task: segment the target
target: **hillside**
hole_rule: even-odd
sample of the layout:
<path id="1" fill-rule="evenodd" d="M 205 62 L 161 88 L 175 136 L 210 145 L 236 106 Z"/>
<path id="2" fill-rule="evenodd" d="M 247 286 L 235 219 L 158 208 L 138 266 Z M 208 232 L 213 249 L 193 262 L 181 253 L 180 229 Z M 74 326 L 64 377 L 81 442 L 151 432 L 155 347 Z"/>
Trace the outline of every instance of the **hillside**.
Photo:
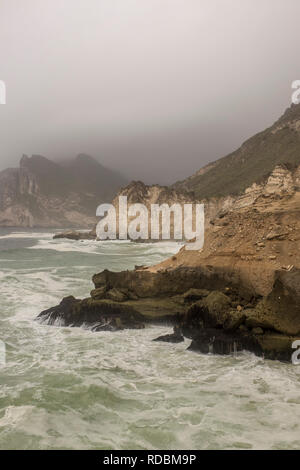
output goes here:
<path id="1" fill-rule="evenodd" d="M 190 177 L 173 185 L 173 189 L 183 189 L 194 192 L 196 198 L 201 199 L 219 198 L 231 195 L 235 196 L 240 194 L 254 183 L 262 183 L 267 179 L 276 165 L 282 164 L 289 168 L 293 168 L 300 164 L 300 105 L 293 105 L 285 111 L 282 117 L 269 128 L 247 140 L 239 149 L 225 157 L 204 167 Z"/>

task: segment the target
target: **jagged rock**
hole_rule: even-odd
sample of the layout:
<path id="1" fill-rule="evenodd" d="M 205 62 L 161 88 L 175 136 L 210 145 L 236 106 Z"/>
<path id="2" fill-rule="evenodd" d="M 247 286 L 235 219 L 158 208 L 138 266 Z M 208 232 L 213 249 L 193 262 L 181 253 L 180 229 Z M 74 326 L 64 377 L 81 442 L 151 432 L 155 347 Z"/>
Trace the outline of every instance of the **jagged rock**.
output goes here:
<path id="1" fill-rule="evenodd" d="M 227 271 L 219 267 L 213 268 L 209 266 L 190 267 L 177 267 L 171 270 L 164 270 L 153 272 L 145 270 L 114 272 L 106 270 L 94 275 L 92 279 L 96 288 L 106 286 L 107 290 L 114 287 L 120 290 L 127 289 L 133 292 L 140 298 L 152 298 L 169 297 L 186 293 L 189 289 L 220 290 L 224 289 L 228 286 L 234 286 L 239 295 L 246 299 L 251 299 L 255 294 L 232 269 Z"/>
<path id="2" fill-rule="evenodd" d="M 96 331 L 105 330 L 113 330 L 137 328 L 139 329 L 144 327 L 143 317 L 132 307 L 123 305 L 109 300 L 96 300 L 89 298 L 81 300 L 70 296 L 63 299 L 59 305 L 51 308 L 40 313 L 37 319 L 41 322 L 50 325 L 69 326 L 78 327 L 82 326 L 89 327 Z"/>
<path id="3" fill-rule="evenodd" d="M 81 300 L 70 297 L 63 299 L 60 305 L 41 313 L 39 319 L 50 324 L 81 326 L 88 325 L 97 331 L 142 327 L 144 322 L 166 321 L 178 325 L 181 331 L 156 340 L 169 341 L 179 341 L 180 334 L 192 340 L 191 350 L 226 354 L 245 349 L 272 359 L 287 360 L 291 355 L 291 344 L 300 334 L 300 270 L 284 271 L 277 271 L 273 288 L 269 295 L 261 299 L 253 294 L 243 286 L 236 284 L 229 284 L 229 274 L 217 270 L 189 269 L 182 267 L 171 271 L 151 272 L 147 270 L 116 273 L 106 271 L 94 276 L 96 289 L 92 293 L 92 298 Z M 190 289 L 203 289 L 206 296 L 189 307 L 184 301 L 184 295 L 190 290 L 185 287 L 190 284 Z M 97 300 L 97 295 L 106 297 L 110 295 L 119 301 L 105 300 Z M 206 295 L 210 284 L 212 288 L 219 284 L 222 291 L 213 290 Z M 235 308 L 239 305 L 243 306 L 243 310 Z M 135 301 L 129 297 L 132 292 Z"/>

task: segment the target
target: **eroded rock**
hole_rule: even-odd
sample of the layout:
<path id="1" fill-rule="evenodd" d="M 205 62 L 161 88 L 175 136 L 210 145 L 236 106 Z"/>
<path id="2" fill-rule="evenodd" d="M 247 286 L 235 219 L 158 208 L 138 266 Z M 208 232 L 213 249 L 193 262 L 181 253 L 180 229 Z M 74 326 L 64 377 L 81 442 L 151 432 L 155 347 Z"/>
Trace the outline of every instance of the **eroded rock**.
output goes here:
<path id="1" fill-rule="evenodd" d="M 139 329 L 144 327 L 143 317 L 132 307 L 123 305 L 109 300 L 97 300 L 90 298 L 81 300 L 70 296 L 63 299 L 59 305 L 51 308 L 40 313 L 37 319 L 41 322 L 50 325 L 80 327 L 86 327 L 90 328 L 94 331 L 106 330 L 113 331 L 123 329 L 130 329 L 135 328 Z"/>

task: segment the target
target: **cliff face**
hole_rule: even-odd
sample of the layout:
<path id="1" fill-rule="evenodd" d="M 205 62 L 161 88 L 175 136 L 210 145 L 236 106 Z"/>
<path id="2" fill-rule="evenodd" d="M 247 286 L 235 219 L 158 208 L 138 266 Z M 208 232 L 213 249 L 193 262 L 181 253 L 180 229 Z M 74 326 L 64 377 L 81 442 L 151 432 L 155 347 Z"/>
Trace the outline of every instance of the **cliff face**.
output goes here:
<path id="1" fill-rule="evenodd" d="M 300 267 L 300 166 L 291 171 L 281 166 L 277 166 L 264 184 L 254 185 L 246 190 L 244 194 L 236 198 L 230 197 L 219 201 L 219 212 L 209 220 L 205 232 L 205 242 L 203 250 L 195 252 L 182 249 L 177 256 L 149 269 L 154 272 L 164 269 L 171 270 L 183 265 L 188 267 L 203 266 L 211 266 L 211 269 L 223 269 L 236 273 L 241 281 L 251 287 L 257 294 L 266 295 L 270 290 L 274 281 L 274 272 L 280 270 L 287 271 Z"/>
<path id="2" fill-rule="evenodd" d="M 101 203 L 110 201 L 115 193 L 126 181 L 122 176 L 101 166 L 96 160 L 84 155 L 79 155 L 76 159 L 65 165 L 60 165 L 40 156 L 22 157 L 19 168 L 8 169 L 0 172 L 0 226 L 31 227 L 35 226 L 48 227 L 90 227 L 94 225 L 96 219 L 95 215 L 97 206 Z"/>
<path id="3" fill-rule="evenodd" d="M 292 196 L 300 190 L 300 166 L 290 169 L 286 166 L 282 164 L 275 167 L 266 180 L 260 183 L 254 183 L 239 195 L 230 195 L 218 198 L 215 197 L 207 200 L 196 197 L 194 193 L 179 188 L 169 187 L 164 187 L 157 185 L 148 186 L 141 182 L 133 182 L 129 185 L 121 190 L 112 202 L 115 207 L 118 215 L 118 210 L 119 196 L 127 196 L 128 204 L 140 203 L 146 206 L 150 214 L 151 204 L 167 204 L 171 206 L 174 204 L 179 204 L 183 207 L 184 204 L 193 203 L 204 203 L 205 209 L 206 227 L 209 227 L 209 222 L 220 214 L 229 211 L 236 211 L 253 206 L 257 203 L 267 206 L 270 200 L 274 198 L 284 199 Z"/>

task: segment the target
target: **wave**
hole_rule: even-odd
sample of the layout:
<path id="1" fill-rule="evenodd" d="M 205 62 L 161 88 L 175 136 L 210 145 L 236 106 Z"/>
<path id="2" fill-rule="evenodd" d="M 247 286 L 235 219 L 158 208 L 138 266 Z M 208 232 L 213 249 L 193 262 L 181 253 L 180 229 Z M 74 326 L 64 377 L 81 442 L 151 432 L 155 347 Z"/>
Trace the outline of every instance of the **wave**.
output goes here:
<path id="1" fill-rule="evenodd" d="M 16 239 L 16 238 L 20 239 L 25 238 L 23 239 L 30 238 L 36 239 L 45 238 L 45 239 L 53 237 L 53 233 L 33 232 L 12 232 L 10 233 L 5 235 L 1 235 L 0 238 L 1 239 Z"/>

